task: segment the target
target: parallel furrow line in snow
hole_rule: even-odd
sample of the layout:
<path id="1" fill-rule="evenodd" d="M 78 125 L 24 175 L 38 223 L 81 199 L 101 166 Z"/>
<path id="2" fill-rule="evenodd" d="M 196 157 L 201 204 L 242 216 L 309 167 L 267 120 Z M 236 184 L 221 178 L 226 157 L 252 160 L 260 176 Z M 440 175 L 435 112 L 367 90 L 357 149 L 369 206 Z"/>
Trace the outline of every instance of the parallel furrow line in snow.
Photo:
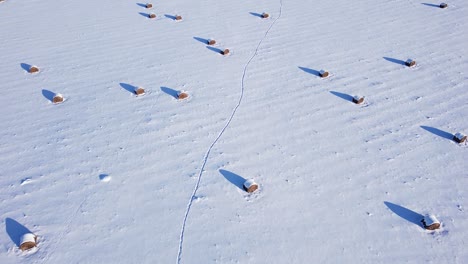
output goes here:
<path id="1" fill-rule="evenodd" d="M 202 165 L 199 172 L 197 181 L 189 201 L 187 205 L 183 220 L 182 226 L 180 234 L 178 254 L 176 263 L 180 264 L 181 261 L 185 230 L 186 224 L 190 210 L 199 187 L 203 173 L 212 149 L 224 133 L 229 126 L 242 102 L 244 94 L 245 86 L 245 78 L 247 70 L 250 64 L 257 55 L 260 47 L 262 43 L 276 22 L 281 16 L 282 12 L 282 0 L 280 0 L 280 7 L 278 16 L 272 23 L 265 33 L 263 37 L 257 45 L 254 54 L 250 58 L 244 67 L 242 76 L 241 81 L 241 91 L 239 99 L 224 127 L 223 127 L 218 135 L 209 147 L 204 157 Z"/>

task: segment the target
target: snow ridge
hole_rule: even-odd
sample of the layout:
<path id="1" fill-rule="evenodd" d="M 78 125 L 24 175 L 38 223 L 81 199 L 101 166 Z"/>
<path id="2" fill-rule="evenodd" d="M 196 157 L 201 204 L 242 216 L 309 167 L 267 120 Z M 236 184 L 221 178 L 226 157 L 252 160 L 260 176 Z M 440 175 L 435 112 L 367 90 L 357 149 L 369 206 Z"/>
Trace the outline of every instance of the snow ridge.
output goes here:
<path id="1" fill-rule="evenodd" d="M 178 254 L 176 263 L 180 264 L 182 257 L 183 244 L 184 238 L 185 228 L 189 213 L 200 184 L 203 173 L 211 151 L 215 145 L 219 140 L 229 126 L 242 102 L 243 97 L 245 88 L 245 78 L 247 70 L 250 64 L 257 55 L 260 47 L 262 43 L 267 36 L 270 31 L 277 21 L 281 16 L 282 12 L 282 0 L 280 0 L 279 14 L 274 20 L 261 39 L 256 47 L 254 54 L 250 58 L 244 67 L 242 76 L 241 81 L 241 92 L 238 101 L 225 125 L 221 130 L 218 135 L 209 147 L 203 159 L 203 162 L 199 172 L 197 181 L 189 201 L 187 205 L 184 217 L 180 234 Z"/>

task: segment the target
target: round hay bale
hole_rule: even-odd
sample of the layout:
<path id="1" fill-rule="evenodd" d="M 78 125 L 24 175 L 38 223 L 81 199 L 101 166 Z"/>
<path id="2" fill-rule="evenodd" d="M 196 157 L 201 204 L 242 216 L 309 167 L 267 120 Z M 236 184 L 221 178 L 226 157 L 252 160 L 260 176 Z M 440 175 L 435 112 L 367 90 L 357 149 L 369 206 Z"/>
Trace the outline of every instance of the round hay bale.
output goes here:
<path id="1" fill-rule="evenodd" d="M 182 20 L 182 17 L 180 15 L 176 15 L 175 20 L 180 21 L 178 20 Z"/>
<path id="2" fill-rule="evenodd" d="M 268 18 L 269 16 L 269 14 L 264 12 L 265 13 L 262 13 L 261 17 L 264 18 Z"/>
<path id="3" fill-rule="evenodd" d="M 20 250 L 25 251 L 25 250 L 29 250 L 37 246 L 37 236 L 31 233 L 27 233 L 23 235 L 22 235 L 20 239 Z"/>
<path id="4" fill-rule="evenodd" d="M 216 43 L 217 42 L 213 39 L 209 39 L 207 42 L 208 45 L 215 45 Z"/>
<path id="5" fill-rule="evenodd" d="M 421 221 L 425 229 L 430 230 L 435 230 L 440 228 L 440 223 L 434 215 L 430 215 L 428 214 L 424 216 L 424 217 Z"/>
<path id="6" fill-rule="evenodd" d="M 329 76 L 329 72 L 328 72 L 324 70 L 320 70 L 319 75 L 320 77 L 325 78 Z"/>
<path id="7" fill-rule="evenodd" d="M 136 91 L 134 91 L 137 96 L 143 95 L 145 94 L 145 90 L 141 87 L 139 87 L 134 90 Z"/>
<path id="8" fill-rule="evenodd" d="M 248 179 L 250 180 L 246 180 L 243 185 L 244 190 L 248 192 L 249 193 L 251 193 L 257 190 L 258 188 L 258 184 L 252 179 Z"/>
<path id="9" fill-rule="evenodd" d="M 405 63 L 406 66 L 410 67 L 414 67 L 416 65 L 416 61 L 412 60 L 413 59 L 408 59 Z"/>
<path id="10" fill-rule="evenodd" d="M 458 132 L 458 133 L 455 134 L 453 138 L 454 141 L 458 143 L 462 143 L 466 141 L 467 141 L 467 136 L 463 134 Z"/>
<path id="11" fill-rule="evenodd" d="M 448 7 L 449 6 L 445 3 L 441 3 L 440 6 L 440 8 L 444 8 L 443 9 Z"/>
<path id="12" fill-rule="evenodd" d="M 151 3 L 147 3 L 145 7 L 148 9 L 152 8 L 153 6 Z"/>
<path id="13" fill-rule="evenodd" d="M 187 92 L 183 91 L 179 91 L 177 95 L 177 97 L 180 101 L 181 100 L 185 99 L 189 97 L 189 94 Z"/>
<path id="14" fill-rule="evenodd" d="M 61 103 L 65 100 L 64 99 L 62 94 L 55 94 L 52 100 L 53 103 L 56 104 Z"/>
<path id="15" fill-rule="evenodd" d="M 28 71 L 30 73 L 35 73 L 39 72 L 39 68 L 36 66 L 31 66 Z"/>
<path id="16" fill-rule="evenodd" d="M 356 104 L 360 104 L 364 102 L 364 97 L 362 97 L 358 95 L 357 95 L 353 97 L 352 101 Z"/>
<path id="17" fill-rule="evenodd" d="M 153 13 L 151 13 L 147 16 L 151 19 L 156 18 L 156 15 Z"/>
<path id="18" fill-rule="evenodd" d="M 223 55 L 227 55 L 231 52 L 230 51 L 229 49 L 225 49 L 221 51 L 221 54 Z"/>

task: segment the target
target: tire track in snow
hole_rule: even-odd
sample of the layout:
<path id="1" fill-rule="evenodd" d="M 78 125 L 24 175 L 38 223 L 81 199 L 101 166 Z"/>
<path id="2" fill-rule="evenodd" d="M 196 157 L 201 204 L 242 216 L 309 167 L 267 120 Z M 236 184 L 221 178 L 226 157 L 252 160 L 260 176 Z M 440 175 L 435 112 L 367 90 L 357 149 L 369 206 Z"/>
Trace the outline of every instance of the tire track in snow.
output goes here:
<path id="1" fill-rule="evenodd" d="M 198 175 L 197 181 L 189 201 L 187 205 L 183 220 L 182 226 L 180 234 L 177 260 L 176 264 L 180 264 L 182 257 L 183 244 L 184 240 L 184 236 L 186 224 L 193 202 L 195 196 L 197 192 L 203 175 L 204 169 L 207 163 L 211 151 L 229 126 L 242 102 L 244 94 L 245 86 L 245 78 L 247 70 L 250 64 L 257 55 L 260 47 L 262 43 L 266 38 L 268 34 L 277 21 L 282 15 L 282 7 L 283 5 L 282 0 L 280 0 L 279 14 L 274 20 L 270 26 L 267 30 L 262 38 L 257 45 L 254 53 L 247 62 L 244 67 L 242 76 L 241 81 L 241 92 L 238 101 L 225 125 L 221 130 L 218 135 L 209 147 L 204 157 L 203 162 Z"/>

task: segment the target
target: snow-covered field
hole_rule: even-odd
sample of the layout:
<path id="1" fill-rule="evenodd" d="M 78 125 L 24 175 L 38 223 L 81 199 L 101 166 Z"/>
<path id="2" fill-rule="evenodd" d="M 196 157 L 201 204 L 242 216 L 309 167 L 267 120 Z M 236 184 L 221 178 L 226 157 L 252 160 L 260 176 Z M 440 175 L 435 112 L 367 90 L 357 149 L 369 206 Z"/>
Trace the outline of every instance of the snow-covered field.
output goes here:
<path id="1" fill-rule="evenodd" d="M 317 1 L 308 0 L 202 1 L 157 0 L 149 11 L 142 2 L 125 0 L 22 0 L 0 1 L 0 125 L 0 264 L 23 263 L 468 263 L 468 145 L 451 140 L 457 131 L 468 135 L 468 3 L 463 0 L 450 1 L 446 9 L 438 8 L 439 3 L 407 0 Z M 20 236 L 28 231 L 38 235 L 38 248 L 28 252 L 18 250 Z M 441 229 L 432 232 L 424 230 L 420 221 L 426 213 L 434 214 L 441 223 Z M 242 182 L 253 178 L 261 187 L 251 195 L 242 190 Z M 50 102 L 55 93 L 62 93 L 65 99 L 61 105 Z M 181 89 L 189 92 L 189 100 L 176 100 L 176 95 Z M 366 97 L 362 106 L 351 102 L 354 94 Z M 131 92 L 140 85 L 147 93 L 138 97 Z M 27 72 L 29 65 L 37 65 L 41 72 L 33 74 Z M 403 64 L 408 58 L 418 62 L 412 69 Z M 331 72 L 324 80 L 317 75 L 321 69 Z M 212 37 L 218 43 L 211 48 L 204 42 Z M 232 52 L 227 57 L 218 53 L 226 47 Z M 261 13 L 266 12 L 271 16 L 262 20 Z"/>

